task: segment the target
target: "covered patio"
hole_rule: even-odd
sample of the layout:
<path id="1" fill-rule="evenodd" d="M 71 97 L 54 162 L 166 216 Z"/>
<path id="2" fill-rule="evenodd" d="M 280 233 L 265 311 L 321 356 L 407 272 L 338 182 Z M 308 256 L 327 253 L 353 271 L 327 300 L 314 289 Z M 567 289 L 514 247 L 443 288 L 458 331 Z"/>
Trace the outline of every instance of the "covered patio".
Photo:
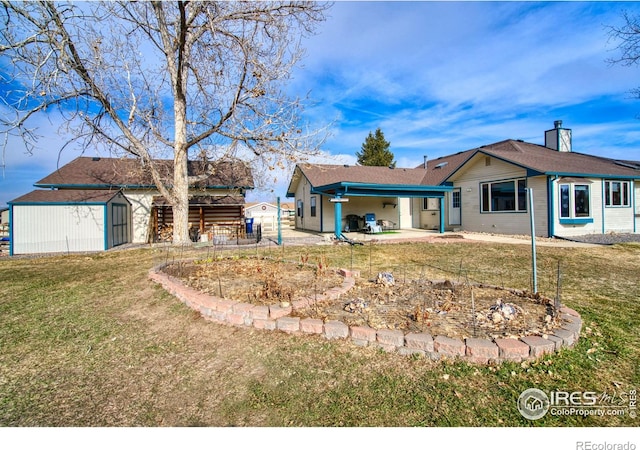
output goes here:
<path id="1" fill-rule="evenodd" d="M 442 182 L 440 172 L 435 170 L 427 171 L 426 167 L 414 168 L 405 168 L 347 165 L 299 164 L 295 169 L 287 192 L 287 197 L 294 197 L 296 201 L 296 229 L 302 230 L 317 231 L 322 233 L 333 232 L 337 238 L 341 238 L 345 232 L 364 229 L 377 234 L 405 229 L 422 227 L 419 200 L 431 199 L 432 210 L 446 211 L 446 200 L 453 191 L 453 185 Z M 432 214 L 436 220 L 429 226 L 442 234 L 445 230 L 445 214 Z"/>
<path id="2" fill-rule="evenodd" d="M 334 208 L 334 235 L 339 238 L 344 234 L 346 224 L 346 231 L 352 231 L 349 225 L 349 216 L 354 214 L 349 205 L 350 198 L 357 198 L 380 199 L 384 208 L 396 208 L 399 198 L 434 198 L 439 202 L 440 211 L 444 211 L 445 206 L 445 194 L 453 190 L 452 186 L 395 185 L 371 184 L 348 182 L 339 182 L 331 185 L 316 187 L 310 192 L 319 194 L 329 199 Z M 378 220 L 366 213 L 364 229 L 379 234 L 395 230 L 397 224 L 391 221 Z M 444 234 L 445 228 L 444 214 L 440 214 L 439 232 Z M 373 222 L 380 228 L 371 228 Z M 397 199 L 391 201 L 387 199 Z"/>

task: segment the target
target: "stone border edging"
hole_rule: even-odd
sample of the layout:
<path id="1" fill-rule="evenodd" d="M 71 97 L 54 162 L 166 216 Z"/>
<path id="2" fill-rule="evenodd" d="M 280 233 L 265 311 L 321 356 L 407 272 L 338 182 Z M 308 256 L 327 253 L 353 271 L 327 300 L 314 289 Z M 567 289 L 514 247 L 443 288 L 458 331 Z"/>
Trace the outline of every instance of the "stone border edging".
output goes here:
<path id="1" fill-rule="evenodd" d="M 504 361 L 518 362 L 536 359 L 576 344 L 582 328 L 582 321 L 579 313 L 565 306 L 560 309 L 563 326 L 545 337 L 534 335 L 514 339 L 510 338 L 469 338 L 463 339 L 440 336 L 433 337 L 430 333 L 405 333 L 401 330 L 377 329 L 366 326 L 349 326 L 341 321 L 294 317 L 290 315 L 294 309 L 304 308 L 320 301 L 337 299 L 355 286 L 355 279 L 360 276 L 359 272 L 342 269 L 336 271 L 345 278 L 341 286 L 332 288 L 314 298 L 304 297 L 291 302 L 290 306 L 270 305 L 254 305 L 216 297 L 193 289 L 162 270 L 169 263 L 164 263 L 149 270 L 149 278 L 189 307 L 202 315 L 204 319 L 221 324 L 250 327 L 263 330 L 280 331 L 291 334 L 296 333 L 321 335 L 327 339 L 346 339 L 359 346 L 375 346 L 389 352 L 396 352 L 402 355 L 421 355 L 437 361 L 442 358 L 460 359 L 479 364 L 500 363 Z"/>

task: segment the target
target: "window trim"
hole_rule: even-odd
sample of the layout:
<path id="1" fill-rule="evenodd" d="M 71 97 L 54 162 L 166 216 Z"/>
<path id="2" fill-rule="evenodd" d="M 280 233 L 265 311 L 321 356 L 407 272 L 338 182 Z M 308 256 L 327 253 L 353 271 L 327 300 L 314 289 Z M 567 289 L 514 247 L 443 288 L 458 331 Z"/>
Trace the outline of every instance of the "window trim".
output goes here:
<path id="1" fill-rule="evenodd" d="M 486 181 L 480 182 L 479 193 L 480 191 L 480 214 L 499 214 L 528 213 L 528 203 L 526 199 L 527 177 L 519 177 L 502 180 Z M 491 186 L 494 184 L 498 184 L 509 183 L 509 182 L 513 184 L 514 192 L 514 210 L 492 210 L 492 193 Z M 524 194 L 524 205 L 522 205 L 520 200 L 520 194 Z M 524 187 L 521 193 L 520 186 L 522 181 Z M 485 194 L 487 195 L 486 202 L 485 201 Z M 519 207 L 524 206 L 524 210 Z"/>
<path id="2" fill-rule="evenodd" d="M 439 211 L 440 207 L 439 198 L 431 197 L 423 197 L 422 200 L 422 211 Z M 430 203 L 435 203 L 435 207 L 429 207 L 434 205 L 429 205 L 429 202 Z"/>
<path id="3" fill-rule="evenodd" d="M 631 183 L 627 180 L 604 180 L 604 204 L 606 208 L 631 208 Z M 621 205 L 613 204 L 613 195 L 612 184 L 615 183 L 620 183 L 620 195 Z M 626 199 L 625 199 L 623 195 L 626 191 Z M 625 204 L 624 200 L 626 200 Z"/>
<path id="4" fill-rule="evenodd" d="M 310 199 L 310 217 L 316 217 L 317 209 L 317 204 L 316 206 L 317 198 L 316 196 L 311 196 Z"/>
<path id="5" fill-rule="evenodd" d="M 584 182 L 562 182 L 558 184 L 558 213 L 559 223 L 566 225 L 586 224 L 594 222 L 593 215 L 591 185 L 592 184 L 586 181 Z M 585 216 L 576 214 L 576 186 L 585 187 L 588 194 L 588 215 Z M 568 215 L 563 216 L 562 193 L 564 185 L 568 190 L 568 200 L 569 202 L 567 206 L 568 211 Z"/>

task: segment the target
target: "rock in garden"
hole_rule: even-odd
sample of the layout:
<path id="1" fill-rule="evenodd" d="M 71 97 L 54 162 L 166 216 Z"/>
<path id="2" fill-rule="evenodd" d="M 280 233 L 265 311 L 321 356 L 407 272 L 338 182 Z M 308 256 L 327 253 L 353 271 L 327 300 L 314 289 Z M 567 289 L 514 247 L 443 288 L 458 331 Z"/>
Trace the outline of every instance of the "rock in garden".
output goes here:
<path id="1" fill-rule="evenodd" d="M 376 281 L 377 284 L 380 284 L 384 286 L 393 286 L 395 285 L 395 281 L 393 275 L 389 272 L 382 272 L 378 274 Z"/>

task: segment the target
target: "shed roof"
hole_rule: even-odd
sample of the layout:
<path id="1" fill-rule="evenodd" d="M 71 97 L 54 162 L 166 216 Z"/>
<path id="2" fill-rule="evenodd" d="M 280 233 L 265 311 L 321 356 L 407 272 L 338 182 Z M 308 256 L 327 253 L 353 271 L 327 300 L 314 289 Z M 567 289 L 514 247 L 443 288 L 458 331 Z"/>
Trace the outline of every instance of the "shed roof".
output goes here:
<path id="1" fill-rule="evenodd" d="M 108 202 L 120 192 L 119 190 L 85 190 L 81 189 L 65 190 L 48 190 L 38 189 L 30 192 L 8 203 L 13 204 L 37 204 L 41 203 L 46 204 L 94 203 L 103 204 Z"/>
<path id="2" fill-rule="evenodd" d="M 95 187 L 154 187 L 154 183 L 148 167 L 144 167 L 138 159 L 128 158 L 79 157 L 61 167 L 34 185 L 38 187 L 67 187 L 72 186 Z M 221 160 L 216 162 L 206 163 L 202 161 L 188 161 L 188 174 L 191 176 L 209 172 L 209 176 L 201 182 L 196 185 L 200 187 L 220 187 L 253 188 L 254 184 L 250 168 L 242 161 Z M 173 184 L 173 160 L 157 160 L 156 163 L 162 177 L 168 185 Z"/>

